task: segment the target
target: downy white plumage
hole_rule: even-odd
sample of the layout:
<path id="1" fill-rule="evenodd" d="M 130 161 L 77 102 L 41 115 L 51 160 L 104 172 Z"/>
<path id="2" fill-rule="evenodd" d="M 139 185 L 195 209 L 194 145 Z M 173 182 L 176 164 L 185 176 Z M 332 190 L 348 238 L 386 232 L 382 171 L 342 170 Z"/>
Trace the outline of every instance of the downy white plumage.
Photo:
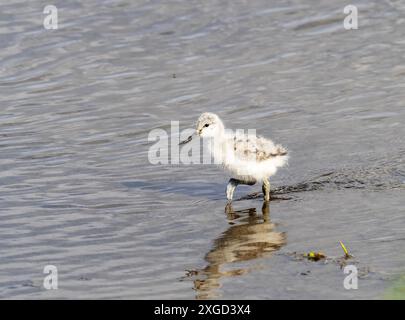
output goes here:
<path id="1" fill-rule="evenodd" d="M 248 131 L 247 133 L 238 131 L 234 132 L 225 129 L 224 125 L 220 118 L 214 113 L 203 113 L 199 118 L 196 125 L 196 129 L 195 134 L 179 144 L 184 144 L 192 140 L 194 135 L 209 139 L 208 147 L 216 163 L 222 164 L 225 169 L 230 173 L 232 177 L 229 181 L 226 192 L 228 201 L 232 201 L 233 193 L 238 184 L 242 184 L 253 185 L 258 181 L 263 183 L 264 201 L 270 201 L 270 185 L 268 178 L 276 173 L 278 168 L 284 166 L 288 160 L 287 150 L 280 145 L 274 144 L 271 140 L 257 136 Z"/>

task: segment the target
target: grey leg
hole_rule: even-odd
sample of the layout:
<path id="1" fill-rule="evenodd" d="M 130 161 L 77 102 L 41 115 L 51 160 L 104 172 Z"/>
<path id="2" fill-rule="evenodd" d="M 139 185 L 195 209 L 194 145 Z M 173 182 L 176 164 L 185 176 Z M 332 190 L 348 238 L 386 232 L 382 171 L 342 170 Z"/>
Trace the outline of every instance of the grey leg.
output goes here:
<path id="1" fill-rule="evenodd" d="M 262 189 L 264 197 L 264 201 L 270 201 L 270 183 L 268 179 L 266 178 L 264 179 L 263 180 L 263 184 Z"/>
<path id="2" fill-rule="evenodd" d="M 257 182 L 255 180 L 251 179 L 242 180 L 238 179 L 231 178 L 228 183 L 226 191 L 228 202 L 231 202 L 233 197 L 233 194 L 237 186 L 237 185 L 241 184 L 248 185 L 253 185 Z"/>
<path id="3" fill-rule="evenodd" d="M 230 202 L 232 201 L 234 191 L 239 183 L 239 180 L 231 178 L 228 183 L 226 191 L 226 195 L 229 203 Z"/>

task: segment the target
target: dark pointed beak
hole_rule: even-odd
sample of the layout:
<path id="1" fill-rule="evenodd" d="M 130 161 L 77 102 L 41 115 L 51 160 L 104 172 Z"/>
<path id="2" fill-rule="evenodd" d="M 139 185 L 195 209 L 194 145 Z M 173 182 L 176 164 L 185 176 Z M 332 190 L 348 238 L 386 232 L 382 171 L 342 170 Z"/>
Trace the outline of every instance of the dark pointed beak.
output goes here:
<path id="1" fill-rule="evenodd" d="M 191 141 L 192 139 L 192 135 L 190 136 L 185 140 L 180 142 L 179 145 L 183 145 Z"/>
<path id="2" fill-rule="evenodd" d="M 202 130 L 198 131 L 195 132 L 191 135 L 185 140 L 179 143 L 179 145 L 183 145 L 189 142 L 193 139 L 194 136 L 196 136 L 200 135 L 201 131 Z"/>

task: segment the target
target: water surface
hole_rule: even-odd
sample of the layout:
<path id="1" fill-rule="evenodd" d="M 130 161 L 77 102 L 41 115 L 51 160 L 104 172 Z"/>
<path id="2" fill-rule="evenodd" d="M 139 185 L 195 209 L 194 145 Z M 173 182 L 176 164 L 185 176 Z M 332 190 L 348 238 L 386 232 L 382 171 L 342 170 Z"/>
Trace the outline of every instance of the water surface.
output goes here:
<path id="1" fill-rule="evenodd" d="M 405 153 L 405 10 L 397 1 L 354 1 L 359 9 L 359 29 L 347 31 L 343 27 L 345 1 L 251 1 L 72 1 L 55 3 L 59 10 L 59 30 L 45 30 L 42 25 L 44 3 L 40 1 L 14 1 L 0 4 L 0 201 L 0 297 L 9 299 L 24 298 L 123 298 L 138 299 L 249 298 L 253 299 L 290 298 L 381 298 L 404 270 L 405 221 L 404 217 Z M 238 201 L 226 208 L 224 190 L 228 177 L 214 166 L 152 165 L 148 162 L 148 133 L 155 128 L 170 130 L 170 120 L 179 120 L 182 129 L 192 126 L 202 111 L 217 112 L 231 128 L 253 128 L 287 147 L 291 156 L 288 167 L 280 171 L 271 181 L 279 198 L 263 208 L 261 198 Z M 339 240 L 349 248 L 360 271 L 359 290 L 343 289 L 344 271 L 334 262 L 314 262 L 295 258 L 294 253 L 321 251 L 331 258 L 342 256 Z M 44 265 L 57 265 L 60 289 L 48 291 L 42 287 Z M 260 186 L 238 188 L 236 197 L 260 190 Z"/>

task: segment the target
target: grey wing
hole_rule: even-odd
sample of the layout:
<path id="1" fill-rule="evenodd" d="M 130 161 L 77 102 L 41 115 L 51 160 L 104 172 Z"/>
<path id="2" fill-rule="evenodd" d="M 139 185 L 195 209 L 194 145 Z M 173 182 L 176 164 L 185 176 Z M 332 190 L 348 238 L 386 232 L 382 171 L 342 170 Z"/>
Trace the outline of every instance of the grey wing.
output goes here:
<path id="1" fill-rule="evenodd" d="M 235 156 L 241 160 L 248 161 L 264 161 L 273 158 L 273 157 L 284 156 L 288 153 L 286 149 L 280 145 L 276 145 L 270 140 L 266 139 L 262 137 L 258 137 L 249 135 L 235 135 L 231 142 L 232 143 Z"/>

